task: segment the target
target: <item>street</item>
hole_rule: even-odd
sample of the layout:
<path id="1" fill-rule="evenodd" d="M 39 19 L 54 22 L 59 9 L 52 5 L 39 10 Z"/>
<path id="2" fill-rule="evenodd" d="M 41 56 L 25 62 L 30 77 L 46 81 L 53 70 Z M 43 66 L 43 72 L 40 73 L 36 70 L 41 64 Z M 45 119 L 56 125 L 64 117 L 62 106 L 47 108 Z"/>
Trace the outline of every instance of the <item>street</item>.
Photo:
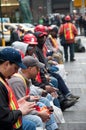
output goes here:
<path id="1" fill-rule="evenodd" d="M 66 123 L 59 125 L 60 130 L 86 130 L 86 52 L 84 53 L 75 53 L 75 57 L 76 61 L 71 63 L 72 62 L 63 63 L 65 64 L 65 68 L 68 73 L 68 75 L 66 81 L 69 88 L 72 92 L 73 94 L 81 96 L 80 97 L 80 98 L 76 104 L 74 104 L 76 105 L 70 108 L 65 110 L 67 111 L 63 112 Z M 86 49 L 86 38 L 83 36 L 78 36 L 78 38 L 81 38 L 82 43 L 85 47 Z"/>

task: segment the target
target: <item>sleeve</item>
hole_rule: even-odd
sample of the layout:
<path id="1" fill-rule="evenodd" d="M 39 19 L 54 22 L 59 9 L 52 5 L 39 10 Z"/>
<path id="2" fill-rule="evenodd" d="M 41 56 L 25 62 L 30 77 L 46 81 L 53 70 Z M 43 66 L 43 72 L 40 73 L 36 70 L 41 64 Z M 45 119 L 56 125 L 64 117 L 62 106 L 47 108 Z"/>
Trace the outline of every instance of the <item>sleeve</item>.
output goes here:
<path id="1" fill-rule="evenodd" d="M 34 84 L 34 85 L 39 87 L 40 88 L 45 89 L 45 84 L 44 83 L 40 83 L 34 79 L 30 79 L 32 80 L 32 84 Z"/>
<path id="2" fill-rule="evenodd" d="M 0 124 L 5 124 L 3 125 L 8 124 L 13 124 L 17 121 L 18 117 L 22 115 L 21 111 L 19 110 L 12 110 L 12 112 L 9 108 L 8 103 L 8 92 L 6 88 L 5 89 L 5 85 L 4 87 L 3 85 L 0 81 Z"/>
<path id="3" fill-rule="evenodd" d="M 76 37 L 78 35 L 78 31 L 74 24 L 73 25 L 73 32 Z"/>
<path id="4" fill-rule="evenodd" d="M 16 96 L 17 100 L 25 96 L 26 95 L 25 91 L 26 93 L 26 88 L 24 82 L 22 81 L 23 80 L 17 77 L 17 80 L 15 80 L 9 79 L 8 83 L 9 83 L 14 92 L 15 96 Z M 16 78 L 15 77 L 15 79 L 16 79 Z M 18 81 L 18 79 L 19 79 L 19 80 Z"/>

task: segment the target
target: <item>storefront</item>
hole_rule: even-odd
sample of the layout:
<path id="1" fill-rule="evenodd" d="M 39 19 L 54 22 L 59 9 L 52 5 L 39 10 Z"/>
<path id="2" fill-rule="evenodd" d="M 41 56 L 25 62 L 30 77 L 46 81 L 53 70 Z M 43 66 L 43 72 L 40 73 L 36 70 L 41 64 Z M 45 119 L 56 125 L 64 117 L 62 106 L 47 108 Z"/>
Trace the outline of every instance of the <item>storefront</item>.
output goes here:
<path id="1" fill-rule="evenodd" d="M 52 13 L 61 13 L 65 14 L 70 13 L 70 5 L 71 7 L 70 2 L 73 0 L 52 0 Z"/>
<path id="2" fill-rule="evenodd" d="M 18 1 L 16 0 L 1 0 L 2 16 L 3 17 L 7 17 L 11 19 L 12 22 L 14 20 L 15 22 L 16 18 L 16 12 L 18 11 L 19 5 Z"/>

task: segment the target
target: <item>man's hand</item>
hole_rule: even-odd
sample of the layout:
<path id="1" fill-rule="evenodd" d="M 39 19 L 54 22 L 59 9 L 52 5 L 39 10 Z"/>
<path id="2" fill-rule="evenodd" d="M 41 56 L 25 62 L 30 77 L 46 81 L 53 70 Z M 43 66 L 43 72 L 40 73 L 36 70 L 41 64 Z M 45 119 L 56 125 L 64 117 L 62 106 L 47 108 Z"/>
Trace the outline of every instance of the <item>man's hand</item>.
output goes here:
<path id="1" fill-rule="evenodd" d="M 41 96 L 30 96 L 30 101 L 37 101 L 35 102 L 39 101 L 40 97 Z"/>
<path id="2" fill-rule="evenodd" d="M 22 115 L 25 115 L 29 113 L 33 110 L 35 110 L 35 104 L 36 106 L 35 102 L 30 102 L 26 101 L 29 97 L 30 96 L 26 96 L 18 100 L 19 109 L 17 110 L 20 110 L 22 113 Z"/>
<path id="3" fill-rule="evenodd" d="M 45 122 L 49 120 L 50 119 L 50 115 L 47 110 L 42 111 L 38 112 L 38 116 L 41 117 L 42 121 Z"/>
<path id="4" fill-rule="evenodd" d="M 52 97 L 57 98 L 58 98 L 58 95 L 56 91 L 51 93 Z"/>
<path id="5" fill-rule="evenodd" d="M 48 93 L 47 92 L 46 90 L 42 90 L 42 96 L 45 97 L 46 97 Z"/>
<path id="6" fill-rule="evenodd" d="M 23 97 L 17 101 L 19 105 L 20 104 L 23 103 L 25 101 L 29 101 L 27 100 L 31 97 L 28 95 Z"/>
<path id="7" fill-rule="evenodd" d="M 58 89 L 49 85 L 46 85 L 45 88 L 48 93 L 52 93 L 57 91 Z"/>

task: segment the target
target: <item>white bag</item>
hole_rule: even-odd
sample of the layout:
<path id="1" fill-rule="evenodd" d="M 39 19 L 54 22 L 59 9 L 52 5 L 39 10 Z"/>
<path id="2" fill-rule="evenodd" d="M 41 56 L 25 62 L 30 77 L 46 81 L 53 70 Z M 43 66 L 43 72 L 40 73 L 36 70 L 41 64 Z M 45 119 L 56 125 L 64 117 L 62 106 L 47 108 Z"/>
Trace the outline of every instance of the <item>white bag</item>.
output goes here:
<path id="1" fill-rule="evenodd" d="M 36 127 L 36 130 L 45 130 L 41 127 Z"/>
<path id="2" fill-rule="evenodd" d="M 61 110 L 61 109 L 55 106 L 52 101 L 50 103 L 52 107 L 53 105 L 54 112 L 53 112 L 55 119 L 57 123 L 65 123 L 65 122 L 62 111 Z"/>

